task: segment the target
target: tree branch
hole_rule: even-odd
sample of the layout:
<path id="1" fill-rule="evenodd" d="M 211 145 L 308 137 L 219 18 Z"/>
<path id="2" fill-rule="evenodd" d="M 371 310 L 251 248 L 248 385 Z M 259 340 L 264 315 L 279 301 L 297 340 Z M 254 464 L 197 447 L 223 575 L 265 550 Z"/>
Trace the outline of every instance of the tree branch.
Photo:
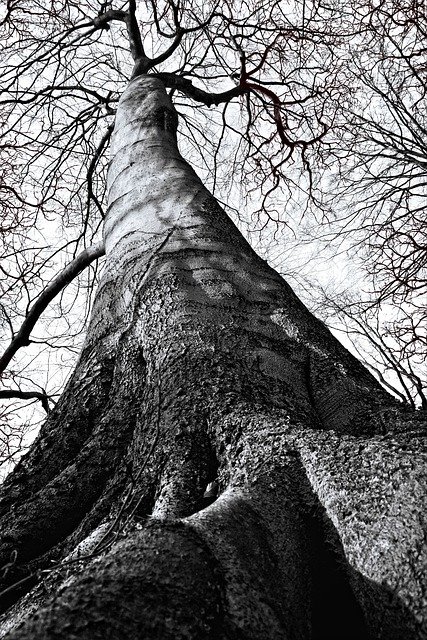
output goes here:
<path id="1" fill-rule="evenodd" d="M 59 292 L 67 286 L 76 277 L 92 262 L 104 254 L 105 250 L 103 243 L 99 243 L 84 250 L 57 275 L 43 291 L 31 307 L 19 331 L 14 337 L 0 359 L 0 374 L 3 372 L 13 357 L 20 348 L 30 343 L 29 336 L 40 316 L 49 304 Z"/>
<path id="2" fill-rule="evenodd" d="M 136 0 L 129 0 L 129 11 L 127 14 L 125 22 L 126 22 L 131 54 L 135 62 L 141 58 L 146 58 L 141 36 L 141 33 L 137 22 L 135 13 L 136 9 Z"/>
<path id="3" fill-rule="evenodd" d="M 152 74 L 161 80 L 167 87 L 177 89 L 177 90 L 198 102 L 204 103 L 208 106 L 217 105 L 224 102 L 228 102 L 234 98 L 244 94 L 246 91 L 239 86 L 235 86 L 227 91 L 219 93 L 210 93 L 193 85 L 191 80 L 173 73 L 161 72 L 161 73 Z"/>
<path id="4" fill-rule="evenodd" d="M 34 391 L 22 391 L 17 389 L 15 390 L 0 390 L 0 398 L 9 399 L 13 398 L 24 399 L 36 399 L 40 400 L 43 407 L 47 414 L 50 410 L 48 402 L 48 395 L 45 393 Z"/>
<path id="5" fill-rule="evenodd" d="M 108 126 L 106 131 L 99 143 L 94 155 L 90 163 L 87 173 L 87 187 L 88 191 L 87 204 L 87 218 L 89 215 L 89 208 L 91 199 L 95 203 L 103 219 L 105 215 L 101 205 L 93 189 L 93 176 L 100 157 L 105 147 L 109 141 L 114 127 L 114 123 Z"/>
<path id="6" fill-rule="evenodd" d="M 182 29 L 178 31 L 176 36 L 169 48 L 157 57 L 153 59 L 151 63 L 151 68 L 167 60 L 178 47 L 181 42 L 183 37 L 186 31 Z"/>
<path id="7" fill-rule="evenodd" d="M 128 15 L 126 11 L 120 10 L 109 10 L 99 14 L 96 18 L 93 19 L 93 25 L 97 28 L 109 28 L 108 23 L 114 20 L 117 20 L 125 23 Z"/>

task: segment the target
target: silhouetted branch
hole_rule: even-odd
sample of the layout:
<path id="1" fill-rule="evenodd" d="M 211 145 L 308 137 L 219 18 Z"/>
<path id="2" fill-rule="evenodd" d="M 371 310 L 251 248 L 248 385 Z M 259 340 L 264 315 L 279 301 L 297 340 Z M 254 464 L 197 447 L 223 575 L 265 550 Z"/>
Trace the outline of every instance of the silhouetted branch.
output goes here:
<path id="1" fill-rule="evenodd" d="M 12 399 L 14 398 L 26 400 L 27 399 L 35 399 L 40 400 L 43 407 L 47 414 L 50 410 L 49 406 L 48 401 L 49 396 L 45 393 L 34 391 L 23 391 L 16 389 L 14 390 L 0 390 L 0 398 L 7 399 Z"/>
<path id="2" fill-rule="evenodd" d="M 177 90 L 196 101 L 204 104 L 209 107 L 213 105 L 218 105 L 225 102 L 228 102 L 234 98 L 241 95 L 246 92 L 238 86 L 223 92 L 217 93 L 210 93 L 193 85 L 192 81 L 187 78 L 172 73 L 162 72 L 153 74 L 163 82 L 168 88 L 172 88 Z"/>
<path id="3" fill-rule="evenodd" d="M 59 292 L 65 288 L 75 278 L 92 262 L 104 254 L 105 251 L 103 243 L 99 243 L 84 250 L 69 264 L 65 267 L 61 273 L 53 279 L 40 295 L 31 307 L 19 331 L 13 338 L 11 342 L 0 359 L 0 373 L 3 372 L 13 357 L 20 348 L 30 343 L 29 337 L 37 321 L 42 313 Z"/>

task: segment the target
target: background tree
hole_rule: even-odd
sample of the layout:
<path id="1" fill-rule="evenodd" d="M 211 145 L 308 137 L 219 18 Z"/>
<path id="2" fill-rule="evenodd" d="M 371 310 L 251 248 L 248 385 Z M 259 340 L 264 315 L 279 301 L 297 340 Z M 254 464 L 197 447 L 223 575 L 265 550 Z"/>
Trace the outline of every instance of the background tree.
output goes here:
<path id="1" fill-rule="evenodd" d="M 383 385 L 404 402 L 409 404 L 414 410 L 418 403 L 424 411 L 427 407 L 427 400 L 424 392 L 425 384 L 422 373 L 418 374 L 414 369 L 417 364 L 420 371 L 424 370 L 425 360 L 422 353 L 409 353 L 396 338 L 395 330 L 398 320 L 393 318 L 393 308 L 387 307 L 387 315 L 383 305 L 373 304 L 369 305 L 363 301 L 353 299 L 348 295 L 342 294 L 332 299 L 325 290 L 318 292 L 321 302 L 321 309 L 322 317 L 326 317 L 328 321 L 328 326 L 353 338 L 352 343 L 362 361 L 376 375 Z M 397 314 L 399 320 L 407 310 L 399 308 Z M 407 318 L 410 323 L 413 318 Z"/>
<path id="2" fill-rule="evenodd" d="M 37 610 L 9 638 L 100 637 L 320 638 L 330 636 L 406 638 L 422 636 L 423 508 L 418 501 L 425 472 L 421 414 L 399 404 L 302 304 L 284 280 L 256 255 L 177 148 L 177 133 L 190 144 L 187 155 L 213 189 L 228 187 L 244 175 L 261 189 L 259 217 L 274 218 L 274 199 L 281 183 L 289 190 L 298 171 L 312 189 L 312 161 L 335 116 L 337 84 L 325 69 L 347 34 L 342 14 L 323 6 L 294 5 L 286 14 L 281 3 L 243 4 L 237 17 L 228 2 L 205 3 L 202 10 L 195 3 L 100 4 L 97 16 L 81 2 L 53 2 L 50 8 L 10 1 L 1 24 L 11 40 L 5 51 L 4 152 L 12 145 L 17 155 L 10 169 L 28 176 L 20 192 L 12 181 L 3 188 L 16 206 L 4 210 L 23 231 L 9 251 L 17 271 L 6 268 L 5 275 L 23 288 L 5 288 L 5 302 L 13 295 L 24 322 L 12 338 L 9 354 L 30 338 L 28 318 L 105 249 L 106 257 L 78 362 L 56 406 L 49 407 L 49 391 L 40 392 L 49 414 L 36 441 L 2 486 L 0 554 L 4 585 L 4 631 Z M 40 294 L 41 274 L 46 279 L 53 248 L 31 251 L 28 242 L 37 221 L 42 237 L 57 210 L 58 249 L 67 250 L 72 263 Z M 220 496 L 205 510 L 204 489 L 216 481 Z M 113 131 L 114 124 L 107 181 L 105 152 Z M 13 371 L 12 384 L 22 385 L 23 370 Z M 288 179 L 285 164 L 296 163 L 296 172 Z M 88 245 L 98 241 L 102 224 L 104 247 Z M 10 328 L 20 319 L 4 314 Z"/>
<path id="3" fill-rule="evenodd" d="M 345 55 L 348 61 L 343 73 L 350 90 L 342 103 L 332 131 L 323 147 L 323 163 L 319 163 L 318 181 L 312 192 L 316 222 L 309 235 L 334 247 L 334 251 L 351 252 L 353 265 L 359 263 L 361 274 L 355 289 L 350 276 L 341 286 L 341 296 L 336 289 L 324 296 L 321 290 L 310 289 L 311 296 L 318 297 L 317 310 L 329 309 L 322 317 L 349 328 L 348 334 L 360 349 L 372 322 L 387 345 L 370 340 L 364 359 L 379 371 L 384 380 L 409 402 L 425 408 L 426 320 L 426 239 L 425 217 L 427 137 L 425 44 L 427 26 L 425 12 L 420 2 L 368 2 L 352 5 L 347 14 L 348 32 L 355 34 L 347 40 Z M 344 308 L 346 321 L 342 321 Z M 384 347 L 390 354 L 385 356 Z"/>

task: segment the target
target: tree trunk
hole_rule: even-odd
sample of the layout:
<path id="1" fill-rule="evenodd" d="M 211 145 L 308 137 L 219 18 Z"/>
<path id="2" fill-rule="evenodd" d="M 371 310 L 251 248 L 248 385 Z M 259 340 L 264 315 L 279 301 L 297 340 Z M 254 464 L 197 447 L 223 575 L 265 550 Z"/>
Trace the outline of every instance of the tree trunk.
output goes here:
<path id="1" fill-rule="evenodd" d="M 425 638 L 423 565 L 424 470 L 421 414 L 409 411 L 386 394 L 370 374 L 301 303 L 284 280 L 256 255 L 178 151 L 176 141 L 177 116 L 160 80 L 143 75 L 131 81 L 118 106 L 109 173 L 109 206 L 105 224 L 106 265 L 81 357 L 63 395 L 32 448 L 3 485 L 0 502 L 1 528 L 0 559 L 5 587 L 2 629 L 13 639 L 98 639 L 159 638 L 277 639 L 366 638 Z M 206 507 L 205 487 L 214 480 L 219 486 L 219 497 Z"/>

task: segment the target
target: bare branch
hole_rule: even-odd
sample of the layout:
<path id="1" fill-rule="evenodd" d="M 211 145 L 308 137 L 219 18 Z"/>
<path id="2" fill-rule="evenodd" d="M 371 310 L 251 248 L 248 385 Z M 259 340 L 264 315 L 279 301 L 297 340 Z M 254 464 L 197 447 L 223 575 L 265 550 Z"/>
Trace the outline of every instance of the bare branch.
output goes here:
<path id="1" fill-rule="evenodd" d="M 49 406 L 48 401 L 49 396 L 45 393 L 34 391 L 23 391 L 16 389 L 12 390 L 0 390 L 0 398 L 7 399 L 11 399 L 15 398 L 20 399 L 35 399 L 40 400 L 43 407 L 47 414 L 50 410 Z"/>
<path id="2" fill-rule="evenodd" d="M 187 78 L 172 73 L 162 72 L 160 73 L 152 74 L 164 82 L 165 86 L 175 89 L 198 102 L 202 103 L 209 107 L 213 105 L 218 105 L 225 102 L 228 102 L 234 98 L 244 94 L 246 91 L 238 86 L 220 93 L 210 93 L 193 85 L 192 81 Z"/>
<path id="3" fill-rule="evenodd" d="M 3 372 L 13 357 L 20 348 L 30 343 L 29 337 L 34 327 L 40 316 L 55 296 L 69 284 L 92 262 L 103 255 L 106 251 L 102 242 L 86 249 L 79 254 L 71 263 L 67 265 L 61 273 L 53 279 L 40 295 L 30 309 L 19 331 L 14 337 L 0 359 L 0 374 Z"/>

